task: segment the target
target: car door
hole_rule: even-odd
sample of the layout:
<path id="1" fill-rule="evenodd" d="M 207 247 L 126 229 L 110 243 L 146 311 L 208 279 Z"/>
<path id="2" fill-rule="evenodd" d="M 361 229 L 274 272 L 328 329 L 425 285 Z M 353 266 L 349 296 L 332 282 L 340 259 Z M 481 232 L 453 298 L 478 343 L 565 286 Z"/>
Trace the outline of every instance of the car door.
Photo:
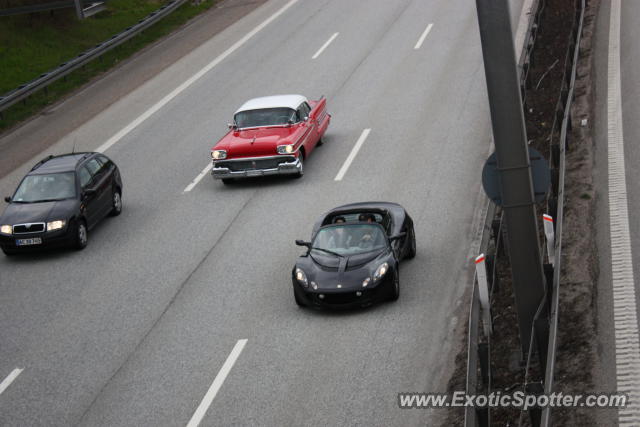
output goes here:
<path id="1" fill-rule="evenodd" d="M 86 166 L 92 174 L 92 186 L 97 192 L 99 208 L 98 220 L 109 213 L 111 209 L 112 187 L 109 174 L 107 172 L 107 168 L 103 167 L 103 165 L 95 156 L 86 162 Z"/>
<path id="2" fill-rule="evenodd" d="M 78 171 L 79 181 L 81 189 L 81 210 L 87 222 L 87 227 L 91 228 L 99 219 L 99 215 L 101 211 L 97 192 L 93 189 L 92 182 L 92 177 L 90 172 L 86 166 L 81 166 Z"/>
<path id="3" fill-rule="evenodd" d="M 396 260 L 401 260 L 403 255 L 404 242 L 404 238 L 400 238 L 395 240 L 391 242 L 391 246 L 395 256 Z M 390 220 L 388 225 L 385 231 L 388 235 L 390 237 L 394 235 L 393 229 L 395 229 L 394 225 L 393 220 Z"/>
<path id="4" fill-rule="evenodd" d="M 116 176 L 116 166 L 111 160 L 106 157 L 102 155 L 97 155 L 96 158 L 100 163 L 103 169 L 103 174 L 104 172 L 108 187 L 112 189 L 112 190 L 117 187 Z M 109 201 L 108 205 L 111 209 L 112 194 L 109 194 Z"/>
<path id="5" fill-rule="evenodd" d="M 330 116 L 327 112 L 326 105 L 326 99 L 324 97 L 317 101 L 309 113 L 309 118 L 314 124 L 314 139 L 316 144 L 321 139 L 329 124 Z"/>
<path id="6" fill-rule="evenodd" d="M 314 141 L 314 133 L 315 133 L 313 121 L 309 118 L 310 108 L 306 102 L 303 102 L 296 111 L 296 115 L 299 122 L 299 126 L 303 131 L 300 144 L 304 146 L 307 154 L 312 150 L 315 145 L 316 141 Z"/>

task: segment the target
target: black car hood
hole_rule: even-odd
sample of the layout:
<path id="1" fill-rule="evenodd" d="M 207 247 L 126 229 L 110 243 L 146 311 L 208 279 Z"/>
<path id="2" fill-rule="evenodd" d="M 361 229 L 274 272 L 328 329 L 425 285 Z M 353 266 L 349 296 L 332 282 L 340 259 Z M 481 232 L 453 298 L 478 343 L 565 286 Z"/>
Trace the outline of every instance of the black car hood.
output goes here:
<path id="1" fill-rule="evenodd" d="M 78 202 L 74 199 L 67 199 L 58 201 L 31 203 L 10 203 L 5 210 L 1 218 L 0 222 L 11 225 L 15 224 L 39 222 L 45 222 L 53 220 L 65 220 L 69 218 L 77 206 Z"/>
<path id="2" fill-rule="evenodd" d="M 316 251 L 310 254 L 311 259 L 317 264 L 322 267 L 330 269 L 337 269 L 341 271 L 349 270 L 363 266 L 379 256 L 385 249 L 383 249 L 367 252 L 361 254 L 346 256 L 342 258 L 329 254 L 325 254 L 319 251 Z"/>

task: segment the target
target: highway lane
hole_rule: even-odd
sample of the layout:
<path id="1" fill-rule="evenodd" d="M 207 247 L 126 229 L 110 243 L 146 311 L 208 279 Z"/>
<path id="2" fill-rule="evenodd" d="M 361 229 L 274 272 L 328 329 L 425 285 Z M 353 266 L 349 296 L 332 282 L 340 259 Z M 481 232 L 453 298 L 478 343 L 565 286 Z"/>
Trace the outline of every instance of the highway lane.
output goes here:
<path id="1" fill-rule="evenodd" d="M 613 299 L 611 221 L 609 207 L 610 176 L 608 166 L 609 137 L 608 132 L 608 98 L 609 94 L 608 79 L 610 23 L 611 2 L 602 2 L 599 10 L 595 49 L 596 100 L 595 121 L 596 155 L 595 160 L 594 181 L 597 197 L 596 225 L 598 242 L 599 272 L 598 313 L 599 345 L 602 369 L 597 378 L 605 390 L 620 390 L 617 374 L 616 343 Z M 640 136 L 640 127 L 637 118 L 640 113 L 639 58 L 640 48 L 637 42 L 640 35 L 636 23 L 640 16 L 640 3 L 623 1 L 620 5 L 619 31 L 621 112 L 624 147 L 626 190 L 629 226 L 629 238 L 635 282 L 636 306 L 640 305 L 640 291 L 637 280 L 640 274 L 640 225 L 636 219 L 636 213 L 640 208 L 640 193 L 638 186 L 640 172 L 636 166 L 640 160 L 640 150 L 637 143 Z M 603 411 L 601 424 L 614 422 L 617 418 L 617 411 Z"/>
<path id="2" fill-rule="evenodd" d="M 640 190 L 637 184 L 640 180 L 640 170 L 636 166 L 640 161 L 640 148 L 637 143 L 640 139 L 640 124 L 638 120 L 640 113 L 640 69 L 640 47 L 638 43 L 640 31 L 635 24 L 640 17 L 640 5 L 636 2 L 621 2 L 621 81 L 623 126 L 625 145 L 626 177 L 627 181 L 628 203 L 632 249 L 634 256 L 634 277 L 640 277 L 640 222 L 633 220 L 640 209 Z M 636 288 L 637 305 L 640 305 L 640 289 Z"/>
<path id="3" fill-rule="evenodd" d="M 0 378 L 18 366 L 26 369 L 0 397 L 0 423 L 11 425 L 186 425 L 237 340 L 249 339 L 202 424 L 340 424 L 405 425 L 428 421 L 431 413 L 396 409 L 397 391 L 443 389 L 453 353 L 450 332 L 457 320 L 456 308 L 468 279 L 468 254 L 478 193 L 477 172 L 488 150 L 489 128 L 474 8 L 467 2 L 377 2 L 364 8 L 359 2 L 326 1 L 297 3 L 279 19 L 107 151 L 121 167 L 126 182 L 124 214 L 97 228 L 86 251 L 0 260 L 1 287 Z M 401 270 L 403 285 L 400 301 L 347 315 L 299 311 L 293 302 L 288 274 L 298 250 L 292 243 L 295 238 L 306 237 L 317 214 L 342 202 L 382 198 L 403 203 L 416 220 L 420 255 Z M 206 178 L 187 195 L 181 192 L 207 162 L 207 152 L 235 108 L 248 97 L 279 92 L 326 93 L 334 119 L 325 143 L 308 161 L 304 179 L 251 181 L 227 187 Z M 159 82 L 153 81 L 75 132 L 83 149 L 95 148 L 148 106 Z M 271 2 L 217 37 L 222 46 L 211 44 L 198 51 L 222 52 L 227 42 L 262 21 L 286 2 Z M 373 129 L 341 182 L 333 179 L 364 127 Z M 435 24 L 419 51 L 412 49 L 429 21 Z M 341 33 L 315 61 L 310 58 L 335 31 Z M 173 66 L 182 77 L 195 69 L 188 59 Z M 20 177 L 18 171 L 0 182 L 6 193 Z M 74 142 L 72 134 L 51 150 L 61 150 Z"/>

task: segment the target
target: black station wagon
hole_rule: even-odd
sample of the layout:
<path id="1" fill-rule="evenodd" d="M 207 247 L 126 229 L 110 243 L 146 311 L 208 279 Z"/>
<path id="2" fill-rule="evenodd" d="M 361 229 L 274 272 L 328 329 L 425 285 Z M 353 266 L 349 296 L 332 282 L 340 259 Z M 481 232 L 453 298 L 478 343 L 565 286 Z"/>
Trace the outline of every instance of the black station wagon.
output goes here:
<path id="1" fill-rule="evenodd" d="M 117 166 L 107 157 L 100 153 L 73 153 L 56 156 L 49 156 L 37 163 L 23 179 L 12 197 L 4 198 L 8 205 L 0 218 L 0 246 L 5 255 L 12 255 L 24 250 L 47 247 L 64 246 L 82 249 L 88 244 L 88 231 L 109 214 L 115 216 L 120 214 L 122 209 L 122 180 Z"/>

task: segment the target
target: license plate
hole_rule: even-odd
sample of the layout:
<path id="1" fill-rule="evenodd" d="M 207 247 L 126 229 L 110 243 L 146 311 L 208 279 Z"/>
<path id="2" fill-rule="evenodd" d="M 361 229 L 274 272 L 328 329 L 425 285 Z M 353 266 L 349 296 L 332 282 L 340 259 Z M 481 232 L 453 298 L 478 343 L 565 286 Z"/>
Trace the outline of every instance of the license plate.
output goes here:
<path id="1" fill-rule="evenodd" d="M 16 246 L 22 246 L 35 245 L 42 244 L 42 239 L 40 238 L 32 238 L 28 239 L 16 239 Z"/>
<path id="2" fill-rule="evenodd" d="M 260 176 L 262 175 L 262 171 L 260 170 L 247 170 L 246 174 L 248 175 L 246 176 Z"/>

